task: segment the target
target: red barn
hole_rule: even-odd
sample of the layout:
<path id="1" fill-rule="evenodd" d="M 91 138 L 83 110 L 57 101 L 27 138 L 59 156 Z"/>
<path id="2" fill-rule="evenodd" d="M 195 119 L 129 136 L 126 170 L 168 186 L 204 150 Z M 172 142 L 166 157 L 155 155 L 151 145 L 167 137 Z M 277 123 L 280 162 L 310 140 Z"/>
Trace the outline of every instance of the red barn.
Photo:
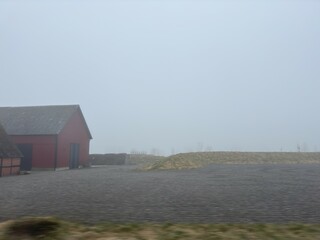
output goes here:
<path id="1" fill-rule="evenodd" d="M 9 137 L 6 133 L 4 129 L 0 123 L 0 177 L 5 176 L 12 175 L 16 175 L 20 173 L 20 164 L 22 156 L 21 152 L 18 149 L 9 139 Z"/>
<path id="2" fill-rule="evenodd" d="M 70 169 L 77 168 L 86 164 L 89 158 L 89 144 L 92 137 L 79 105 L 63 105 L 61 106 L 42 106 L 20 107 L 0 107 L 0 120 L 5 130 L 12 140 L 17 146 L 24 156 L 21 162 L 21 170 L 27 171 L 41 169 L 50 169 L 54 170 L 61 169 Z"/>

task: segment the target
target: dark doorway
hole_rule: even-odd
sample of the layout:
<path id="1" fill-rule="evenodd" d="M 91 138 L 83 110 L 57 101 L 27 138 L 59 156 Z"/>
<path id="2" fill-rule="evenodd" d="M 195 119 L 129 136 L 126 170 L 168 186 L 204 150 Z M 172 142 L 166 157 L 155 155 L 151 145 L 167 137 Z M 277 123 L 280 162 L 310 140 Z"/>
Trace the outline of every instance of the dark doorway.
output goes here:
<path id="1" fill-rule="evenodd" d="M 17 144 L 17 146 L 20 151 L 23 155 L 23 158 L 21 160 L 20 170 L 25 171 L 31 171 L 32 167 L 32 148 L 33 148 L 32 144 Z"/>
<path id="2" fill-rule="evenodd" d="M 70 153 L 69 168 L 72 169 L 78 168 L 79 164 L 79 148 L 80 150 L 79 144 L 71 144 L 70 147 Z"/>

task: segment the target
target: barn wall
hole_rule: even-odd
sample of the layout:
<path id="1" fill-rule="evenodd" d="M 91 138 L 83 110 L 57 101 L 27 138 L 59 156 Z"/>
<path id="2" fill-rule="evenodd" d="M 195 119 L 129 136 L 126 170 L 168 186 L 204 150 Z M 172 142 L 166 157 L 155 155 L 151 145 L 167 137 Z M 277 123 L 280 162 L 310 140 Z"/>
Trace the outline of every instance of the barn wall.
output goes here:
<path id="1" fill-rule="evenodd" d="M 90 137 L 83 119 L 81 113 L 78 111 L 73 114 L 67 123 L 60 134 L 58 136 L 58 157 L 57 168 L 62 168 L 69 167 L 69 164 L 71 144 L 80 144 L 79 161 L 79 165 L 84 165 L 88 162 L 89 158 L 89 149 Z"/>
<path id="2" fill-rule="evenodd" d="M 54 169 L 55 155 L 55 136 L 47 135 L 43 136 L 10 136 L 10 137 L 15 144 L 31 144 L 33 145 L 32 154 L 32 169 Z"/>
<path id="3" fill-rule="evenodd" d="M 2 158 L 4 159 L 0 159 L 0 176 L 3 177 L 3 176 L 18 175 L 20 172 L 20 158 Z"/>

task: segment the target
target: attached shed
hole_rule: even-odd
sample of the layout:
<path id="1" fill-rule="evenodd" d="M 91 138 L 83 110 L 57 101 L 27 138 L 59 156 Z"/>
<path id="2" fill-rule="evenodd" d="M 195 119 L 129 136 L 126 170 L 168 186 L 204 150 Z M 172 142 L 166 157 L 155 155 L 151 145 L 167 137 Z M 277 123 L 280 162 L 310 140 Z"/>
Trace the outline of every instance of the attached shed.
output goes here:
<path id="1" fill-rule="evenodd" d="M 0 107 L 0 120 L 5 130 L 12 140 L 17 146 L 24 156 L 21 163 L 21 170 L 27 171 L 41 169 L 55 170 L 60 169 L 70 169 L 77 168 L 82 165 L 86 165 L 89 158 L 89 145 L 92 137 L 79 105 L 59 105 L 57 106 L 42 106 L 20 107 Z"/>
<path id="2" fill-rule="evenodd" d="M 16 145 L 11 142 L 8 135 L 7 134 L 1 124 L 0 125 L 0 177 L 12 175 L 18 175 L 20 172 L 20 164 L 22 156 L 21 152 L 19 150 L 16 146 Z"/>

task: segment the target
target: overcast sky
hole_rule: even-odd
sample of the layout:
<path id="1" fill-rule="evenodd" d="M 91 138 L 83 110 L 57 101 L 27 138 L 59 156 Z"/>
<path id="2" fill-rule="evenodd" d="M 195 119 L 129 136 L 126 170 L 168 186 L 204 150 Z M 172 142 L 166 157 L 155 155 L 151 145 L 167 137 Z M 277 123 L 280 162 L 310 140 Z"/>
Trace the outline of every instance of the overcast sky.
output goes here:
<path id="1" fill-rule="evenodd" d="M 93 137 L 91 148 L 92 153 L 141 151 L 150 152 L 154 149 L 163 154 L 202 150 L 229 151 L 296 151 L 299 143 L 307 151 L 320 151 L 320 1 L 269 1 L 200 1 L 167 0 L 61 1 L 28 1 L 0 0 L 0 106 L 58 105 L 65 104 L 80 104 Z"/>

